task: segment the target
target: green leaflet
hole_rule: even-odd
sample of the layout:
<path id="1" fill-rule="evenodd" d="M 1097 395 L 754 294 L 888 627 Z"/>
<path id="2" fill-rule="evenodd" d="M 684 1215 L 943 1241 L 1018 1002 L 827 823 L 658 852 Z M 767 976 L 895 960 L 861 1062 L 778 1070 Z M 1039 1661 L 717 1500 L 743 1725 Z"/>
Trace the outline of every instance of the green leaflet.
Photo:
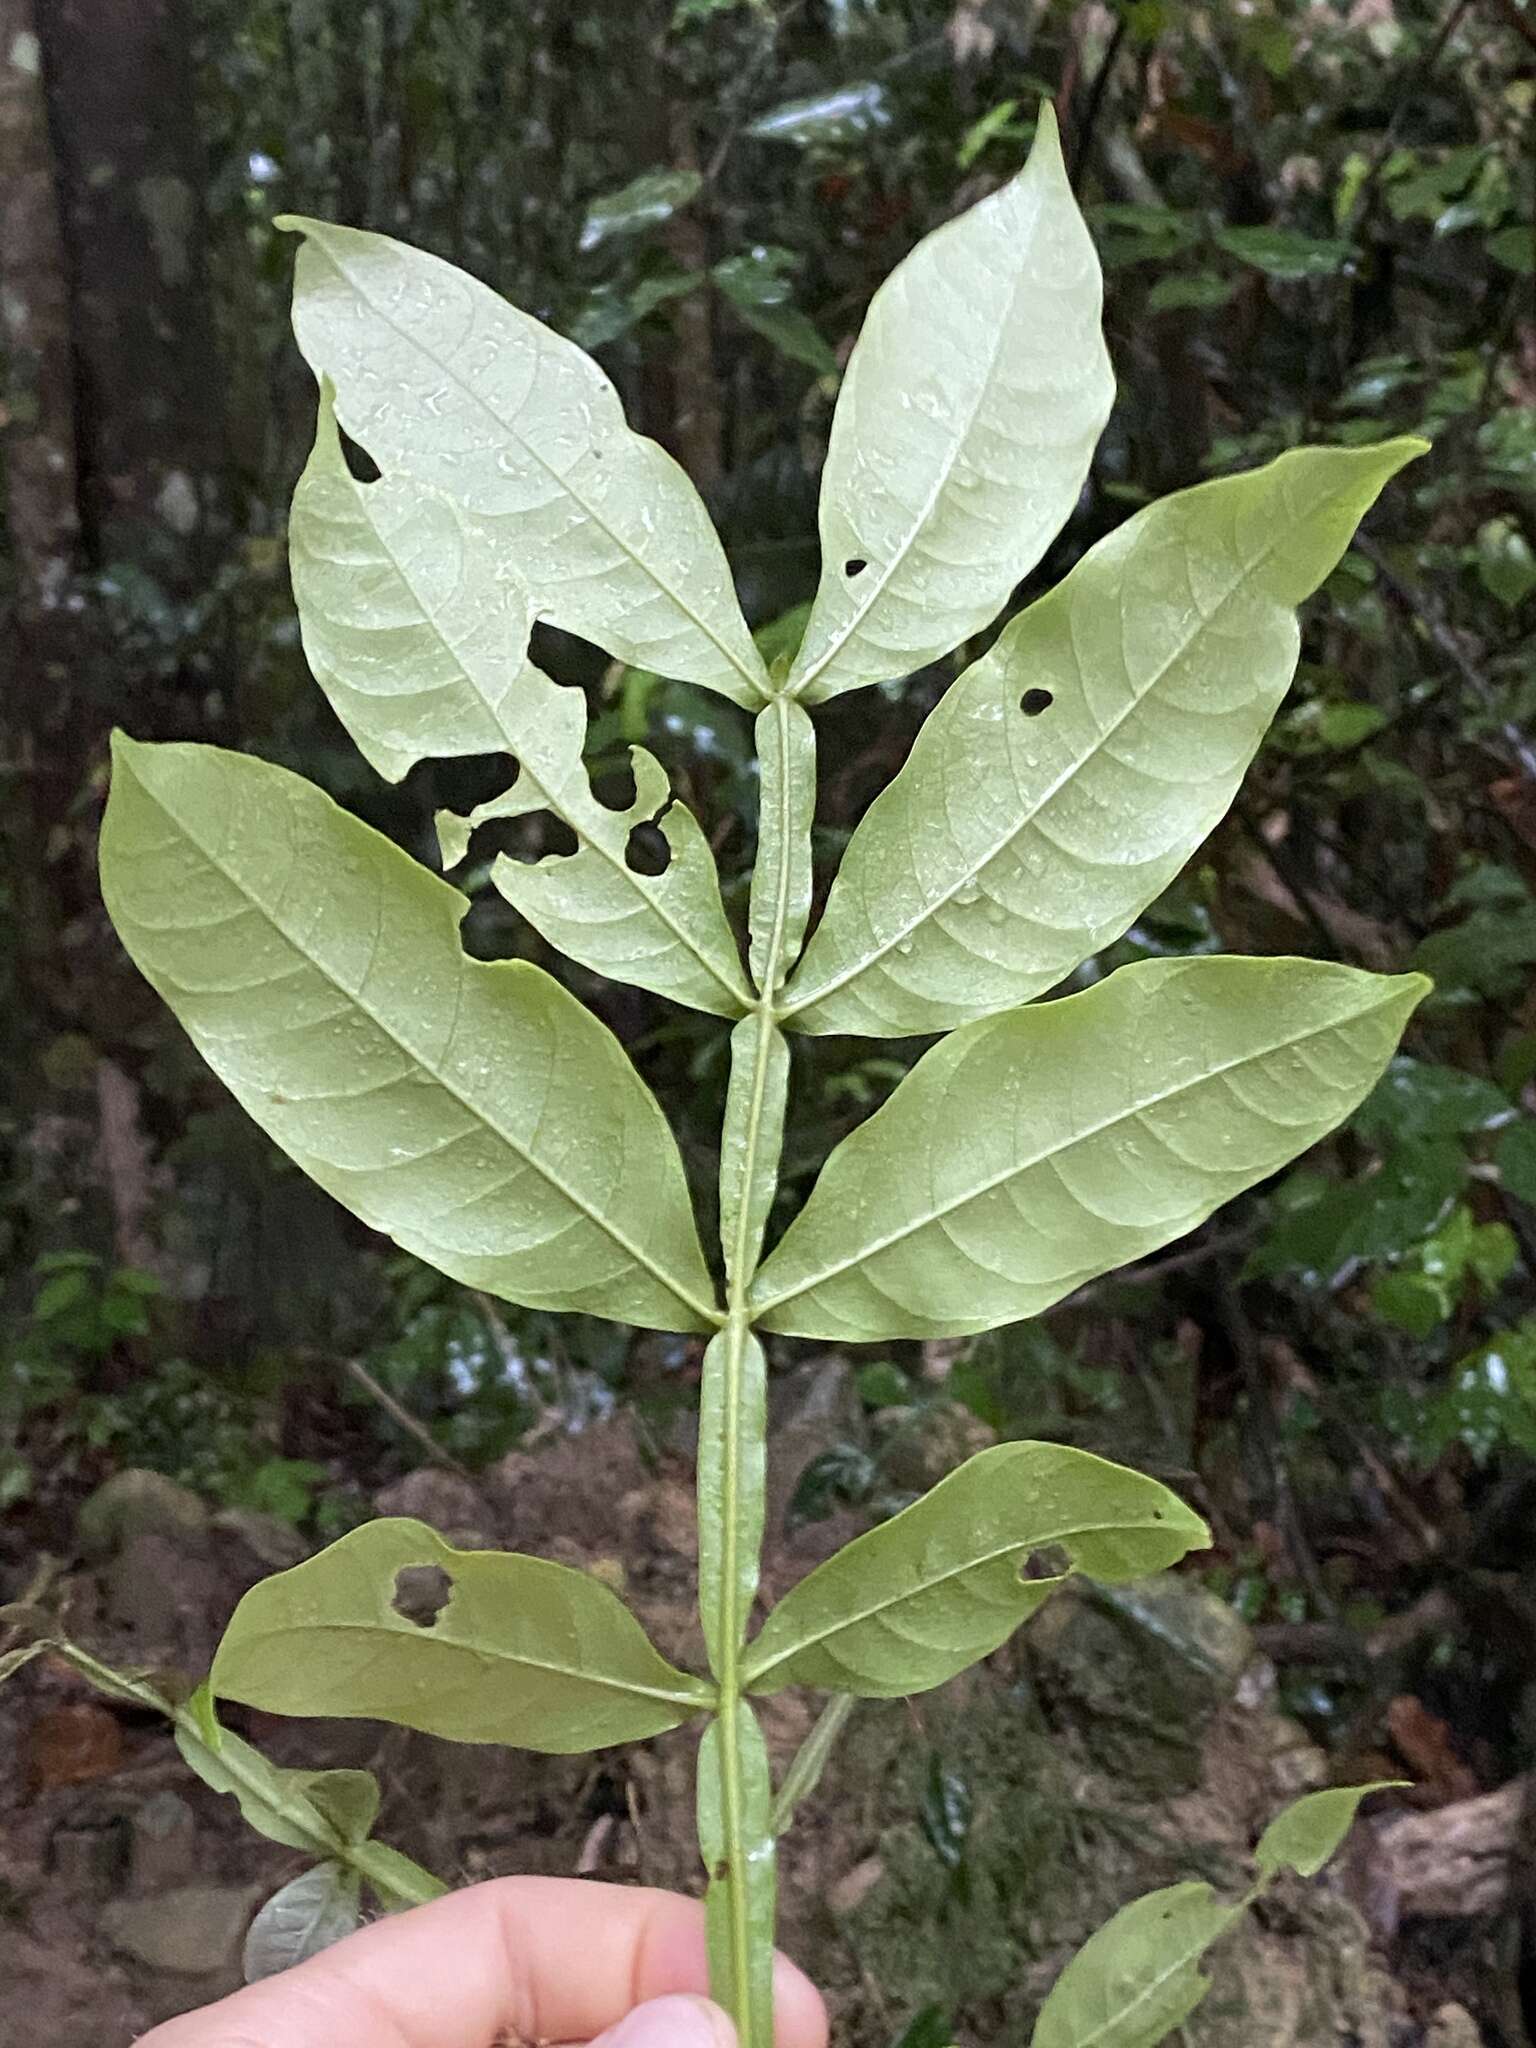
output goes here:
<path id="1" fill-rule="evenodd" d="M 1334 1855 L 1355 1819 L 1360 1805 L 1369 1794 L 1395 1786 L 1405 1781 L 1376 1781 L 1362 1785 L 1327 1789 L 1301 1797 L 1269 1823 L 1255 1848 L 1255 1861 L 1262 1877 L 1268 1880 L 1286 1868 L 1307 1879 L 1317 1874 Z"/>
<path id="2" fill-rule="evenodd" d="M 799 1805 L 816 1791 L 841 1733 L 854 1708 L 855 1696 L 849 1693 L 833 1694 L 826 1703 L 811 1730 L 796 1752 L 775 1793 L 770 1822 L 775 1837 L 787 1831 Z"/>
<path id="3" fill-rule="evenodd" d="M 241 1600 L 216 1654 L 209 1682 L 214 1693 L 277 1713 L 377 1718 L 465 1742 L 499 1742 L 561 1755 L 641 1739 L 678 1725 L 710 1705 L 709 1687 L 662 1660 L 619 1599 L 594 1577 L 555 1563 L 499 1551 L 456 1551 L 422 1523 L 389 1518 L 358 1528 L 308 1562 L 264 1580 Z"/>
<path id="4" fill-rule="evenodd" d="M 755 736 L 761 776 L 758 849 L 752 877 L 749 920 L 751 970 L 761 992 L 772 997 L 798 957 L 806 929 L 812 893 L 811 829 L 816 789 L 815 731 L 803 707 L 782 696 L 757 716 Z"/>
<path id="5" fill-rule="evenodd" d="M 876 292 L 841 386 L 820 492 L 821 582 L 788 688 L 811 702 L 906 673 L 947 653 L 994 618 L 1017 582 L 1034 566 L 1076 502 L 1113 399 L 1113 379 L 1100 328 L 1102 286 L 1098 260 L 1067 180 L 1051 109 L 1043 104 L 1030 159 L 1017 179 L 924 239 Z"/>
<path id="6" fill-rule="evenodd" d="M 520 763 L 515 789 L 474 814 L 478 818 L 549 810 L 577 834 L 578 851 L 530 865 L 503 859 L 495 876 L 506 897 L 556 946 L 592 969 L 722 1015 L 740 1015 L 751 998 L 722 905 L 713 856 L 691 812 L 672 802 L 666 775 L 650 753 L 633 749 L 637 801 L 621 812 L 595 799 L 581 756 L 588 725 L 583 693 L 555 685 L 526 658 L 534 601 L 506 564 L 507 545 L 442 491 L 404 476 L 358 484 L 342 457 L 328 379 L 322 386 L 315 446 L 293 499 L 289 557 L 306 653 L 318 681 L 369 762 L 392 782 L 422 759 L 509 751 Z M 673 858 L 663 875 L 643 875 L 626 857 L 630 830 L 660 813 Z M 446 814 L 440 831 L 450 863 L 467 848 L 469 825 Z"/>
<path id="7" fill-rule="evenodd" d="M 1261 1880 L 1253 1892 L 1233 1905 L 1220 1901 L 1207 1883 L 1183 1883 L 1153 1892 L 1122 1909 L 1084 1944 L 1059 1975 L 1037 2019 L 1030 2048 L 1152 2048 L 1186 2020 L 1209 1991 L 1210 1981 L 1198 1967 L 1205 1951 L 1237 1922 L 1283 1867 L 1314 1876 L 1337 1850 L 1365 1795 L 1383 1787 L 1374 1784 L 1307 1794 L 1282 1812 L 1266 1829 L 1255 1852 Z"/>
<path id="8" fill-rule="evenodd" d="M 140 746 L 119 736 L 101 851 L 104 898 L 125 946 L 243 1106 L 299 1165 L 367 1222 L 453 1277 L 532 1306 L 579 1309 L 656 1328 L 701 1329 L 716 1319 L 679 1157 L 660 1110 L 609 1031 L 551 978 L 523 962 L 486 964 L 465 957 L 457 930 L 464 898 L 300 778 L 262 762 L 195 745 Z"/>
<path id="9" fill-rule="evenodd" d="M 1430 985 L 1422 976 L 1381 977 L 1321 962 L 1210 957 L 1132 964 L 1084 993 L 962 1027 L 925 1055 L 885 1105 L 832 1153 L 804 1208 L 762 1268 L 751 1296 L 759 1326 L 796 1335 L 856 1340 L 969 1333 L 1038 1313 L 1085 1281 L 1184 1235 L 1220 1204 L 1285 1164 L 1348 1115 L 1384 1069 L 1408 1016 Z"/>
<path id="10" fill-rule="evenodd" d="M 1092 1936 L 1064 1968 L 1039 2013 L 1030 2048 L 1150 2048 L 1190 2016 L 1211 1986 L 1198 1964 L 1205 1951 L 1241 1917 L 1243 1906 L 1222 1904 L 1207 1883 L 1187 1882 L 1156 1891 L 1125 1907 Z"/>
<path id="11" fill-rule="evenodd" d="M 736 2017 L 743 2048 L 770 2048 L 773 2041 L 772 1984 L 776 1890 L 776 1843 L 770 1820 L 772 1791 L 769 1761 L 762 1733 L 750 1703 L 738 1701 L 732 1715 L 710 1722 L 700 1746 L 697 1775 L 697 1826 L 701 1853 L 709 1878 L 705 1901 L 713 1996 Z M 737 1844 L 737 1862 L 727 1862 L 731 1843 Z"/>
<path id="12" fill-rule="evenodd" d="M 487 529 L 544 617 L 636 666 L 708 685 L 743 705 L 755 706 L 767 696 L 766 675 L 736 602 L 723 552 L 702 502 L 683 472 L 658 445 L 629 431 L 611 381 L 584 352 L 452 265 L 383 236 L 290 216 L 277 223 L 306 236 L 296 267 L 293 327 L 314 372 L 333 381 L 339 418 L 389 477 L 406 476 L 446 492 Z"/>
<path id="13" fill-rule="evenodd" d="M 361 1922 L 360 1880 L 355 1872 L 340 1862 L 329 1861 L 318 1865 L 284 1885 L 265 1902 L 252 1923 L 243 1948 L 243 1972 L 246 1983 L 254 1983 L 292 1967 L 354 1932 Z"/>
<path id="14" fill-rule="evenodd" d="M 1206 1525 L 1159 1482 L 1083 1452 L 1049 1443 L 1016 1442 L 997 1446 L 973 1457 L 914 1504 L 855 1540 L 796 1585 L 777 1606 L 745 1656 L 744 1683 L 764 1694 L 794 1683 L 869 1697 L 896 1697 L 932 1688 L 996 1649 L 1062 1581 L 1022 1576 L 1033 1551 L 1059 1544 L 1076 1570 L 1112 1583 L 1164 1569 L 1210 1541 Z"/>
<path id="15" fill-rule="evenodd" d="M 732 1030 L 725 1130 L 745 1140 L 755 1133 L 753 1142 L 723 1143 L 719 1178 L 720 1228 L 728 1279 L 746 1284 L 755 1270 L 776 1188 L 789 1081 L 790 1055 L 785 1037 L 771 1017 L 760 1011 L 740 1021 Z"/>
<path id="16" fill-rule="evenodd" d="M 1293 609 L 1334 569 L 1360 519 L 1390 477 L 1427 445 L 1405 437 L 1373 447 L 1298 449 L 1253 472 L 1205 483 L 1150 505 L 1096 545 L 1057 588 L 1008 625 L 991 651 L 954 684 L 925 723 L 906 764 L 865 815 L 845 851 L 822 920 L 788 989 L 784 1015 L 799 1030 L 877 1034 L 939 1031 L 1023 1002 L 1057 984 L 1084 959 L 1120 935 L 1177 874 L 1227 809 L 1294 672 L 1299 638 Z"/>
<path id="17" fill-rule="evenodd" d="M 703 1366 L 697 1472 L 700 1606 L 711 1670 L 719 1677 L 730 1650 L 739 1649 L 757 1590 L 764 1520 L 766 1411 L 766 1360 L 758 1337 L 733 1322 L 711 1340 Z"/>
<path id="18" fill-rule="evenodd" d="M 246 1823 L 269 1840 L 321 1857 L 334 1857 L 367 1841 L 377 1817 L 380 1799 L 377 1783 L 370 1772 L 357 1770 L 309 1772 L 275 1766 L 242 1739 L 217 1724 L 211 1700 L 204 1691 L 195 1697 L 190 1714 L 177 1722 L 174 1741 L 185 1763 L 215 1792 L 235 1798 Z"/>

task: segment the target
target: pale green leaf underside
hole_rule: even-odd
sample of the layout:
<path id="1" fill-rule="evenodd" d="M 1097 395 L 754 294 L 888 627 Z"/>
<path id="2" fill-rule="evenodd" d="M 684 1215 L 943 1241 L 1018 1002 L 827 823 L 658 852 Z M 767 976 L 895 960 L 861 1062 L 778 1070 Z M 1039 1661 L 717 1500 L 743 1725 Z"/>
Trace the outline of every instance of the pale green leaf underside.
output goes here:
<path id="1" fill-rule="evenodd" d="M 1375 1781 L 1358 1786 L 1331 1788 L 1305 1795 L 1286 1808 L 1266 1827 L 1255 1849 L 1255 1861 L 1262 1876 L 1271 1877 L 1286 1868 L 1307 1879 L 1317 1874 L 1334 1855 L 1354 1821 L 1361 1803 L 1368 1795 L 1398 1781 Z"/>
<path id="2" fill-rule="evenodd" d="M 750 908 L 750 965 L 759 989 L 773 996 L 799 957 L 812 898 L 811 834 L 817 782 L 815 733 L 805 708 L 782 696 L 757 716 L 755 735 L 761 778 L 758 843 L 752 878 Z"/>
<path id="3" fill-rule="evenodd" d="M 865 815 L 844 853 L 822 920 L 786 993 L 786 1018 L 802 1031 L 880 1034 L 939 1031 L 1018 1004 L 1056 985 L 1083 960 L 1119 936 L 1176 875 L 1226 811 L 1294 672 L 1299 637 L 1293 609 L 1333 570 L 1359 520 L 1390 476 L 1426 445 L 1406 437 L 1372 448 L 1295 450 L 1256 472 L 1209 482 L 1154 503 L 1100 542 L 1056 589 L 1009 624 L 991 651 L 956 681 L 926 722 L 906 764 Z"/>
<path id="4" fill-rule="evenodd" d="M 744 1660 L 746 1684 L 763 1693 L 796 1683 L 872 1697 L 900 1697 L 936 1686 L 994 1650 L 1049 1596 L 1061 1579 L 1022 1576 L 1032 1551 L 1059 1545 L 1077 1571 L 1113 1583 L 1165 1569 L 1210 1541 L 1207 1526 L 1164 1486 L 1142 1475 L 1072 1448 L 1022 1441 L 995 1447 L 973 1457 L 916 1503 L 845 1547 L 795 1586 L 772 1613 Z"/>
<path id="5" fill-rule="evenodd" d="M 1115 390 L 1100 325 L 1102 283 L 1097 257 L 1067 180 L 1051 111 L 1044 106 L 1030 160 L 1013 182 L 925 238 L 882 285 L 872 301 L 839 394 L 820 492 L 821 582 L 788 688 L 812 701 L 902 675 L 947 653 L 993 619 L 1073 510 Z"/>
<path id="6" fill-rule="evenodd" d="M 764 1265 L 752 1292 L 757 1322 L 771 1331 L 845 1341 L 977 1332 L 1040 1312 L 1084 1282 L 1180 1237 L 1228 1199 L 1286 1164 L 1344 1118 L 1374 1084 L 1429 983 L 1421 976 L 1382 977 L 1327 963 L 1214 957 L 1132 964 L 1084 993 L 962 1027 L 925 1055 L 885 1105 L 832 1153 L 804 1208 Z"/>
<path id="7" fill-rule="evenodd" d="M 1211 1985 L 1198 1966 L 1203 1955 L 1239 1918 L 1243 1907 L 1223 1904 L 1206 1883 L 1186 1882 L 1148 1894 L 1121 1910 L 1089 1939 L 1059 1975 L 1037 2019 L 1030 2048 L 1151 2048 L 1184 2022 L 1202 2000 Z"/>
<path id="8" fill-rule="evenodd" d="M 708 685 L 750 707 L 767 696 L 765 671 L 740 613 L 719 541 L 702 502 L 679 466 L 658 445 L 629 431 L 613 384 L 584 352 L 449 263 L 380 235 L 288 216 L 280 224 L 305 234 L 295 276 L 294 325 L 300 348 L 316 373 L 334 383 L 339 420 L 390 477 L 407 475 L 447 493 L 490 532 L 515 574 L 531 590 L 539 615 L 642 668 Z"/>
<path id="9" fill-rule="evenodd" d="M 501 1743 L 562 1755 L 644 1738 L 678 1725 L 709 1705 L 708 1688 L 663 1660 L 620 1600 L 595 1577 L 552 1562 L 503 1552 L 454 1550 L 424 1524 L 390 1518 L 358 1528 L 308 1562 L 263 1581 L 241 1600 L 216 1654 L 209 1682 L 216 1694 L 281 1714 L 378 1718 L 457 1741 Z M 445 1574 L 446 1603 L 430 1622 L 410 1619 L 394 1605 L 401 1571 Z"/>
<path id="10" fill-rule="evenodd" d="M 711 1722 L 704 1735 L 698 1757 L 697 1821 L 700 1850 L 709 1878 L 705 1902 L 713 1995 L 731 2011 L 750 2014 L 749 2040 L 764 2044 L 772 2043 L 773 1969 L 776 1895 L 776 1845 L 771 1826 L 772 1790 L 769 1760 L 763 1734 L 749 1702 L 737 1700 L 729 1726 L 724 1717 Z M 726 1815 L 725 1746 L 732 1750 L 739 1783 L 740 1826 L 728 1828 Z M 726 1868 L 733 1833 L 737 1838 L 739 1865 Z"/>
<path id="11" fill-rule="evenodd" d="M 757 1591 L 765 1512 L 766 1358 L 757 1336 L 732 1325 L 713 1336 L 703 1364 L 697 1469 L 700 1607 L 711 1669 L 718 1675 L 731 1650 L 739 1648 Z"/>
<path id="12" fill-rule="evenodd" d="M 465 957 L 458 932 L 464 898 L 302 779 L 268 764 L 196 745 L 140 746 L 119 737 L 101 851 L 104 898 L 124 945 L 236 1098 L 293 1160 L 365 1221 L 452 1277 L 533 1307 L 577 1309 L 651 1327 L 692 1330 L 716 1319 L 680 1160 L 660 1110 L 609 1031 L 550 977 L 523 962 L 486 964 Z"/>
<path id="13" fill-rule="evenodd" d="M 722 1145 L 719 1181 L 721 1239 L 728 1282 L 755 1271 L 777 1186 L 789 1084 L 790 1056 L 787 1041 L 772 1019 L 758 1012 L 739 1021 L 731 1033 L 729 1081 L 724 1129 L 734 1137 Z"/>
<path id="14" fill-rule="evenodd" d="M 355 1871 L 338 1862 L 325 1862 L 289 1881 L 265 1902 L 249 1929 L 243 1949 L 243 1973 L 246 1983 L 258 1982 L 297 1965 L 349 1935 L 361 1924 L 360 1879 Z"/>
<path id="15" fill-rule="evenodd" d="M 314 1773 L 276 1766 L 236 1735 L 212 1722 L 210 1713 L 205 1734 L 179 1723 L 174 1734 L 179 1753 L 196 1775 L 215 1792 L 236 1798 L 244 1822 L 263 1836 L 286 1847 L 322 1857 L 333 1857 L 368 1840 L 380 1804 L 378 1785 L 369 1771 L 347 1770 Z"/>
<path id="16" fill-rule="evenodd" d="M 529 865 L 504 860 L 496 871 L 503 893 L 557 947 L 593 970 L 720 1014 L 740 1015 L 751 998 L 722 904 L 713 856 L 691 812 L 673 803 L 664 771 L 650 755 L 635 749 L 636 802 L 619 812 L 596 800 L 582 759 L 588 720 L 582 691 L 557 686 L 526 658 L 534 602 L 507 564 L 505 546 L 442 491 L 405 477 L 357 483 L 343 460 L 327 386 L 322 392 L 314 451 L 293 499 L 289 555 L 305 650 L 318 681 L 365 756 L 386 778 L 396 781 L 420 760 L 508 751 L 520 764 L 515 788 L 476 815 L 520 815 L 546 809 L 572 828 L 579 849 Z M 631 828 L 661 814 L 673 857 L 664 873 L 652 876 L 631 867 L 626 849 Z M 442 832 L 451 857 L 461 856 L 470 828 L 449 817 Z"/>

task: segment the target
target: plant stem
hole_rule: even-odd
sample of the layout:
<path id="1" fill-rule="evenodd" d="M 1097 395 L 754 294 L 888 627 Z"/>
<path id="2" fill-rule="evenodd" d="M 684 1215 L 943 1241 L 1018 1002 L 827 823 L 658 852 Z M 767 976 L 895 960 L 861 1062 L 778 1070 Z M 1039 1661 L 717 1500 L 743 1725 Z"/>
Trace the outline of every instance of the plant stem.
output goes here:
<path id="1" fill-rule="evenodd" d="M 718 1716 L 700 1751 L 699 1832 L 710 1883 L 707 1901 L 712 1982 L 736 2023 L 742 2048 L 772 2048 L 773 1839 L 770 1778 L 761 1734 L 741 1686 L 741 1656 L 758 1577 L 764 1508 L 765 1367 L 749 1297 L 779 1169 L 789 1056 L 776 1011 L 777 996 L 799 944 L 809 883 L 809 820 L 814 801 L 814 755 L 806 712 L 778 698 L 760 714 L 757 725 L 763 792 L 758 865 L 752 888 L 752 960 L 759 1000 L 732 1031 L 730 1079 L 722 1135 L 720 1187 L 721 1229 L 727 1276 L 727 1323 L 706 1351 L 701 1406 L 699 1469 L 700 1600 L 719 1697 Z"/>

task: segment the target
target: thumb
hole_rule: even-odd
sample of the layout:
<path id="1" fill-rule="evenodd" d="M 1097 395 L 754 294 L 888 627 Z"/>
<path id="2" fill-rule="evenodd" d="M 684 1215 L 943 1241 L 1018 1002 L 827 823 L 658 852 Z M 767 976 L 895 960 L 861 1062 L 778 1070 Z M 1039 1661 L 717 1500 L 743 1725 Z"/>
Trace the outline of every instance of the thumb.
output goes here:
<path id="1" fill-rule="evenodd" d="M 737 2048 L 736 2030 L 722 2008 L 703 1998 L 673 1994 L 644 2003 L 594 2041 L 591 2048 Z"/>

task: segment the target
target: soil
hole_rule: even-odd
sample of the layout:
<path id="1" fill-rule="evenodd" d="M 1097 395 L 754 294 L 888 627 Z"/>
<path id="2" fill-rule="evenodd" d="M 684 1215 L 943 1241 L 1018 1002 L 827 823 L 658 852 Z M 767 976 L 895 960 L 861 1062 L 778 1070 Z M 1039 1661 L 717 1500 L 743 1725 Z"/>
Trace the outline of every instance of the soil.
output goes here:
<path id="1" fill-rule="evenodd" d="M 1236 1897 L 1250 1880 L 1249 1844 L 1278 1804 L 1324 1779 L 1325 1759 L 1274 1707 L 1271 1677 L 1239 1621 L 1192 1580 L 1172 1579 L 1113 1598 L 1087 1589 L 1058 1595 L 1006 1651 L 936 1695 L 857 1709 L 824 1784 L 803 1809 L 781 1855 L 782 1941 L 828 1992 L 839 2048 L 887 2048 L 920 2010 L 939 2007 L 960 2044 L 1020 2041 L 1064 1956 L 1123 1901 L 1154 1885 L 1202 1876 Z M 190 1778 L 159 1721 L 94 1699 L 64 1665 L 45 1659 L 0 1693 L 0 1977 L 7 2011 L 53 2048 L 101 2048 L 236 1987 L 244 1928 L 261 1900 L 303 1867 L 299 1858 L 247 1831 L 232 1805 Z M 696 1889 L 691 1832 L 693 1735 L 584 1758 L 551 1758 L 449 1745 L 371 1723 L 292 1723 L 231 1707 L 227 1721 L 281 1763 L 372 1768 L 386 1789 L 379 1833 L 455 1884 L 522 1870 Z M 514 1546 L 594 1571 L 625 1594 L 665 1653 L 686 1663 L 702 1655 L 693 1608 L 693 1509 L 685 1459 L 645 1453 L 623 1419 L 506 1459 L 477 1484 L 428 1467 L 384 1490 L 375 1506 L 429 1520 L 456 1542 Z M 1215 1989 L 1185 2031 L 1193 2048 L 1470 2047 L 1479 2035 L 1450 1969 L 1427 1999 L 1373 1955 L 1344 1864 L 1320 1884 L 1281 1887 L 1211 1959 Z M 78 1520 L 79 1555 L 47 1592 L 73 1636 L 112 1663 L 200 1672 L 239 1593 L 297 1552 L 291 1533 L 257 1515 L 219 1515 L 154 1475 L 120 1475 Z M 780 1591 L 854 1533 L 851 1515 L 784 1528 L 781 1511 L 766 1563 L 768 1591 Z M 780 1769 L 810 1726 L 815 1702 L 790 1693 L 764 1705 L 769 1746 Z M 0 1557 L 0 1598 L 20 1598 L 37 1560 Z M 1458 1954 L 1476 1961 L 1478 1932 L 1458 1929 Z M 788 1500 L 781 1456 L 774 1500 Z"/>

